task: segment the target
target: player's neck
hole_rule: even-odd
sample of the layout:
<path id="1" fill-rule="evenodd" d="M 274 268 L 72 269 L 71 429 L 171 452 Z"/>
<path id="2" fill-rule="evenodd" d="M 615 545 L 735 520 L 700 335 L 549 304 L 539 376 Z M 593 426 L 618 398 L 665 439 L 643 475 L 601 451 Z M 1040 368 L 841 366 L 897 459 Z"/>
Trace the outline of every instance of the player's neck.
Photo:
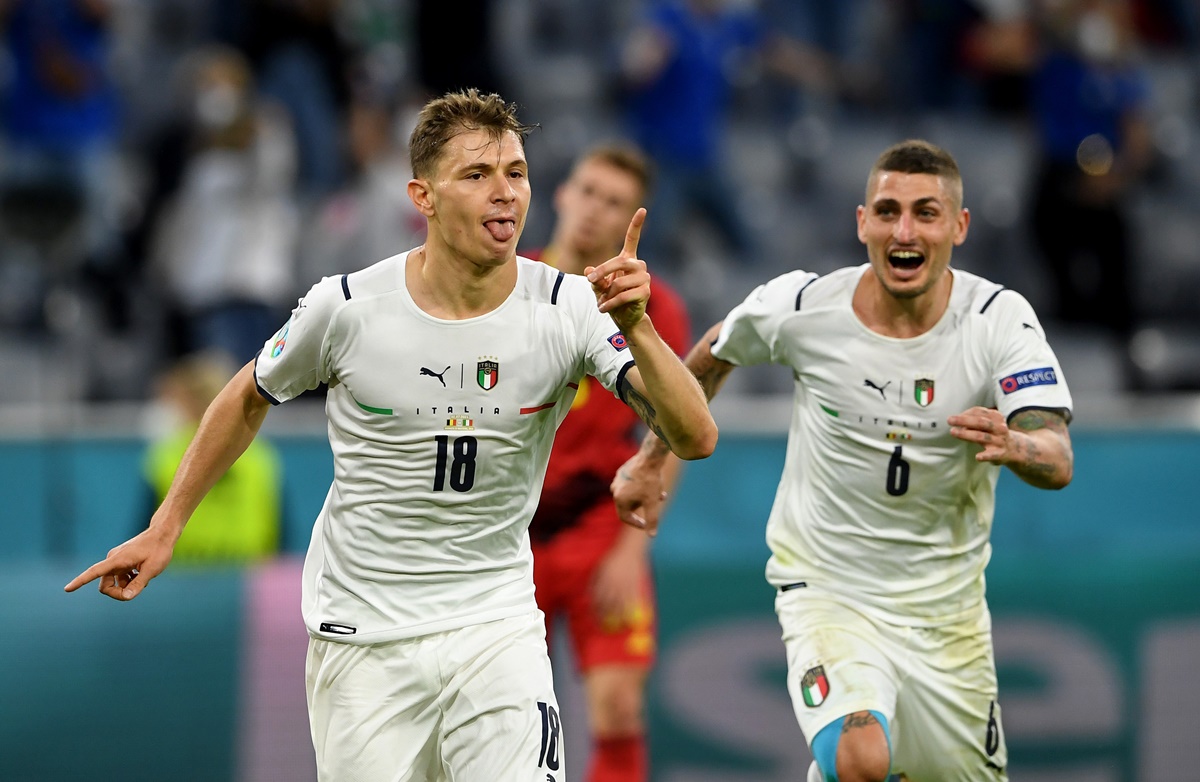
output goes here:
<path id="1" fill-rule="evenodd" d="M 855 314 L 868 329 L 884 336 L 902 339 L 917 337 L 933 329 L 948 309 L 953 283 L 952 273 L 947 269 L 929 290 L 915 297 L 898 297 L 886 290 L 872 271 L 868 269 L 859 281 L 852 298 L 852 306 Z"/>
<path id="2" fill-rule="evenodd" d="M 409 252 L 404 270 L 407 289 L 418 307 L 431 316 L 447 320 L 460 320 L 480 316 L 497 309 L 515 289 L 518 265 L 512 257 L 502 264 L 491 265 L 475 263 L 459 256 L 449 247 L 432 246 L 428 243 Z"/>

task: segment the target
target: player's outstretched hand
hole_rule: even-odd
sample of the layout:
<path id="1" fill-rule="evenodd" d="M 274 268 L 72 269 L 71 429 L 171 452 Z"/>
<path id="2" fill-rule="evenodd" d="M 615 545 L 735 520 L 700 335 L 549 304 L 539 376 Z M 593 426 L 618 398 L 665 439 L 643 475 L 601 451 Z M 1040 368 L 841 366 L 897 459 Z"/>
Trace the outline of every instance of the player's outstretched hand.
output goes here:
<path id="1" fill-rule="evenodd" d="M 1016 459 L 1017 440 L 1021 433 L 1010 430 L 1003 415 L 995 409 L 976 406 L 956 415 L 949 416 L 947 421 L 951 428 L 950 433 L 959 439 L 980 445 L 982 449 L 975 457 L 977 461 L 1004 465 Z"/>
<path id="2" fill-rule="evenodd" d="M 133 600 L 145 588 L 149 581 L 161 573 L 171 561 L 174 543 L 156 529 L 150 528 L 110 551 L 104 560 L 93 565 L 65 586 L 65 591 L 72 592 L 94 580 L 99 579 L 99 592 L 119 601 Z"/>
<path id="3" fill-rule="evenodd" d="M 628 228 L 623 248 L 617 255 L 598 266 L 585 268 L 585 274 L 592 283 L 600 312 L 608 313 L 626 336 L 642 319 L 650 293 L 650 278 L 645 262 L 637 258 L 637 249 L 647 210 L 640 208 L 633 217 Z"/>
<path id="4" fill-rule="evenodd" d="M 640 451 L 618 469 L 610 485 L 610 489 L 619 518 L 626 524 L 643 530 L 650 536 L 656 535 L 661 512 L 667 495 L 663 488 L 662 470 L 645 465 Z"/>

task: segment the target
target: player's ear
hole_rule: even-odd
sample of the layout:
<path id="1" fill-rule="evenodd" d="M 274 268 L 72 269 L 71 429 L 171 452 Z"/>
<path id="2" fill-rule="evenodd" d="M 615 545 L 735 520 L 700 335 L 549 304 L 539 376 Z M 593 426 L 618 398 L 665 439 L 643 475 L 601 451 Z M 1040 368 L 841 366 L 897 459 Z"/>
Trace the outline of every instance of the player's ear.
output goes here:
<path id="1" fill-rule="evenodd" d="M 958 214 L 954 243 L 955 246 L 960 246 L 965 242 L 970 224 L 970 213 L 968 209 L 962 208 Z"/>
<path id="2" fill-rule="evenodd" d="M 432 198 L 432 192 L 427 180 L 414 178 L 409 181 L 407 187 L 407 192 L 410 199 L 418 211 L 427 218 L 433 217 L 435 211 Z"/>

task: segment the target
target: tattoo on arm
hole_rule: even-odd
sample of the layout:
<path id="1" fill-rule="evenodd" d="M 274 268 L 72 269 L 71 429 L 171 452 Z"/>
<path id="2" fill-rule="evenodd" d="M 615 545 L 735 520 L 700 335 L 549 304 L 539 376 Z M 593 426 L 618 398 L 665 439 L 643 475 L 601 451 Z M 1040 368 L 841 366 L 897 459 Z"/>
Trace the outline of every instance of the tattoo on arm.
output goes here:
<path id="1" fill-rule="evenodd" d="M 1054 433 L 1061 444 L 1061 448 L 1049 447 L 1050 443 L 1034 438 L 1026 438 L 1019 463 L 1012 464 L 1012 469 L 1025 480 L 1035 486 L 1046 486 L 1054 484 L 1054 478 L 1065 469 L 1069 477 L 1072 470 L 1073 460 L 1066 419 L 1062 413 L 1051 410 L 1031 409 L 1018 412 L 1009 423 L 1011 429 L 1027 433 L 1044 430 Z"/>
<path id="2" fill-rule="evenodd" d="M 1056 432 L 1061 435 L 1065 435 L 1067 428 L 1066 420 L 1062 413 L 1050 410 L 1034 409 L 1019 411 L 1011 420 L 1009 424 L 1010 428 L 1022 431 L 1029 432 L 1045 428 Z"/>
<path id="3" fill-rule="evenodd" d="M 647 397 L 642 394 L 626 379 L 622 379 L 621 384 L 618 390 L 620 396 L 625 402 L 642 420 L 650 430 L 663 442 L 669 446 L 670 444 L 664 431 L 657 421 L 656 409 Z"/>
<path id="4" fill-rule="evenodd" d="M 843 724 L 842 733 L 844 734 L 855 728 L 865 727 L 879 724 L 877 719 L 869 712 L 856 712 L 846 717 Z"/>
<path id="5" fill-rule="evenodd" d="M 699 382 L 708 400 L 713 399 L 728 376 L 735 366 L 716 357 L 711 352 L 712 346 L 719 335 L 722 323 L 718 323 L 709 329 L 702 339 L 694 346 L 685 359 L 685 364 Z"/>

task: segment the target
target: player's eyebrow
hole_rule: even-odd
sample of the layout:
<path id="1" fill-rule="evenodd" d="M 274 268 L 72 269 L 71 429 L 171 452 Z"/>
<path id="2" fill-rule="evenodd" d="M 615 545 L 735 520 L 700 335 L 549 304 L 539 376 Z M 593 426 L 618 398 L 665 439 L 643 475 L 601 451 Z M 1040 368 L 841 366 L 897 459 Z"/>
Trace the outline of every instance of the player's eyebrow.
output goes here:
<path id="1" fill-rule="evenodd" d="M 484 173 L 499 170 L 510 171 L 515 169 L 525 171 L 529 168 L 526 159 L 515 157 L 498 166 L 495 164 L 484 159 L 480 159 L 463 165 L 459 168 L 459 172 L 463 174 L 478 172 Z"/>
<path id="2" fill-rule="evenodd" d="M 872 205 L 874 209 L 878 210 L 884 208 L 900 208 L 901 204 L 896 198 L 884 197 L 874 201 Z M 918 209 L 929 205 L 942 206 L 942 200 L 935 196 L 929 196 L 920 198 L 913 202 L 912 207 Z"/>

